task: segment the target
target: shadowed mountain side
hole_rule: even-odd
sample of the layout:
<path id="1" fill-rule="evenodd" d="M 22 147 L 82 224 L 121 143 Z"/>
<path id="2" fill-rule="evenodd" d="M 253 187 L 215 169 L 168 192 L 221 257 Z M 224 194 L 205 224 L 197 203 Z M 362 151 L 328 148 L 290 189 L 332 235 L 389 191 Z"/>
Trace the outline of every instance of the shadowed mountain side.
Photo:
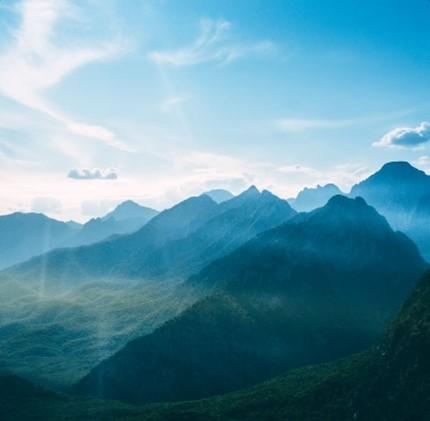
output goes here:
<path id="1" fill-rule="evenodd" d="M 430 350 L 430 274 L 427 273 L 388 330 L 380 344 L 367 351 L 333 363 L 301 368 L 246 390 L 200 401 L 158 406 L 148 409 L 147 413 L 142 415 L 141 419 L 155 421 L 191 420 L 198 421 L 215 420 L 270 421 L 279 419 L 309 421 L 326 420 L 341 421 L 348 420 L 383 421 L 426 420 L 430 413 L 430 365 L 428 357 Z"/>
<path id="2" fill-rule="evenodd" d="M 248 389 L 199 401 L 134 407 L 112 401 L 71 398 L 49 392 L 22 379 L 9 375 L 0 376 L 0 418 L 5 421 L 26 420 L 91 420 L 95 419 L 112 420 L 173 421 L 182 420 L 205 421 L 255 421 L 289 420 L 316 421 L 323 419 L 338 421 L 352 420 L 375 421 L 427 420 L 430 411 L 430 367 L 428 359 L 430 347 L 430 276 L 427 273 L 388 330 L 380 344 L 365 352 L 331 363 L 299 368 Z"/>
<path id="3" fill-rule="evenodd" d="M 429 213 L 428 202 L 430 195 L 430 177 L 425 172 L 415 168 L 407 162 L 391 162 L 386 164 L 378 171 L 352 188 L 350 195 L 353 197 L 362 196 L 370 205 L 375 206 L 378 211 L 385 216 L 394 229 L 401 230 L 411 237 L 417 244 L 422 254 L 426 259 L 430 261 L 430 248 L 428 240 L 430 239 L 430 225 L 427 218 Z"/>
<path id="4" fill-rule="evenodd" d="M 287 202 L 266 191 L 260 192 L 251 190 L 239 196 L 221 204 L 216 215 L 205 224 L 185 238 L 171 242 L 150 255 L 148 259 L 137 262 L 126 271 L 133 276 L 137 274 L 150 277 L 186 277 L 198 272 L 202 267 L 216 259 L 228 254 L 238 247 L 258 234 L 283 223 L 296 214 Z"/>
<path id="5" fill-rule="evenodd" d="M 140 230 L 132 234 L 114 237 L 108 240 L 89 246 L 84 246 L 77 248 L 60 249 L 36 258 L 10 269 L 3 275 L 15 278 L 22 278 L 28 280 L 41 280 L 56 284 L 52 286 L 67 286 L 70 281 L 81 282 L 92 280 L 96 278 L 111 278 L 115 268 L 125 262 L 131 262 L 141 260 L 151 252 L 171 241 L 185 236 L 194 231 L 209 219 L 216 210 L 217 204 L 207 196 L 203 195 L 198 197 L 192 197 L 161 213 L 155 217 Z"/>
<path id="6" fill-rule="evenodd" d="M 413 243 L 402 234 L 393 232 L 383 217 L 361 199 L 352 200 L 336 195 L 325 207 L 308 214 L 300 214 L 288 222 L 255 238 L 228 256 L 220 259 L 192 279 L 192 283 L 213 289 L 214 293 L 196 304 L 152 333 L 129 343 L 126 347 L 91 371 L 77 386 L 76 390 L 86 394 L 138 403 L 167 400 L 186 400 L 234 390 L 257 382 L 296 366 L 328 360 L 363 349 L 376 340 L 387 322 L 413 287 L 425 265 Z"/>

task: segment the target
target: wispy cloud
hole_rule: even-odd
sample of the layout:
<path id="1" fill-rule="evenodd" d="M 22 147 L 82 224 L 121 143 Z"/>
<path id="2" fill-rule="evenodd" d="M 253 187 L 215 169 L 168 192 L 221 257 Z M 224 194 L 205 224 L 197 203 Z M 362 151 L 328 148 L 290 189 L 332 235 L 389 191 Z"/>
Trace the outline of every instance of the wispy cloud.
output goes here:
<path id="1" fill-rule="evenodd" d="M 10 47 L 0 53 L 0 94 L 9 98 L 25 106 L 46 114 L 55 120 L 63 124 L 71 132 L 81 136 L 99 139 L 110 145 L 120 148 L 124 146 L 111 131 L 103 127 L 76 121 L 60 111 L 46 100 L 43 95 L 46 90 L 61 82 L 64 78 L 75 70 L 89 63 L 110 58 L 122 51 L 122 44 L 117 41 L 108 41 L 96 47 L 78 48 L 73 48 L 63 45 L 59 48 L 54 41 L 58 33 L 56 32 L 59 22 L 67 19 L 72 20 L 78 19 L 78 15 L 70 3 L 64 0 L 25 0 L 17 7 L 21 20 L 19 27 L 13 34 L 13 41 Z"/>
<path id="2" fill-rule="evenodd" d="M 180 96 L 174 95 L 167 98 L 161 103 L 160 107 L 163 112 L 169 112 L 176 108 L 179 105 L 189 100 L 190 99 L 186 96 Z"/>
<path id="3" fill-rule="evenodd" d="M 275 128 L 281 131 L 301 131 L 313 129 L 337 129 L 342 128 L 349 127 L 355 124 L 361 120 L 353 119 L 338 120 L 336 119 L 331 120 L 329 119 L 279 119 L 274 122 Z"/>
<path id="4" fill-rule="evenodd" d="M 414 148 L 418 147 L 425 143 L 430 141 L 430 122 L 422 122 L 420 125 L 414 128 L 406 127 L 395 128 L 387 133 L 378 141 L 373 144 L 373 146 L 384 147 Z"/>
<path id="5" fill-rule="evenodd" d="M 217 20 L 207 19 L 202 19 L 200 23 L 200 31 L 198 37 L 190 44 L 178 49 L 153 51 L 149 55 L 150 60 L 160 65 L 183 66 L 188 66 L 206 62 L 213 62 L 222 64 L 226 64 L 245 56 L 273 54 L 277 49 L 275 44 L 270 41 L 260 41 L 253 43 L 245 43 L 237 42 L 232 39 L 231 32 L 232 24 L 228 21 L 221 19 Z"/>
<path id="6" fill-rule="evenodd" d="M 80 180 L 116 180 L 118 177 L 117 173 L 112 169 L 106 170 L 102 170 L 96 168 L 92 169 L 73 169 L 69 171 L 68 176 L 70 178 Z"/>

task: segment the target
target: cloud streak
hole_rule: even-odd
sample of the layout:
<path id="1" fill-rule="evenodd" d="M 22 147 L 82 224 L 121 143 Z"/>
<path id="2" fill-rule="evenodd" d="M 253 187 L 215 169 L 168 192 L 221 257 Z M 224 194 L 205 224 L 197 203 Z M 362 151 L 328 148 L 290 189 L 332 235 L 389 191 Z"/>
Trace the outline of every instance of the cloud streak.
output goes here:
<path id="1" fill-rule="evenodd" d="M 160 65 L 181 66 L 188 66 L 208 62 L 212 62 L 220 64 L 227 64 L 246 56 L 265 55 L 273 54 L 277 49 L 274 43 L 269 41 L 261 41 L 254 43 L 242 43 L 234 42 L 230 34 L 232 26 L 231 22 L 221 19 L 217 20 L 207 19 L 202 19 L 200 23 L 200 31 L 198 36 L 191 44 L 177 49 L 164 51 L 160 50 L 149 53 L 149 59 L 154 62 Z"/>
<path id="2" fill-rule="evenodd" d="M 0 53 L 0 94 L 13 100 L 25 106 L 43 113 L 62 124 L 71 132 L 80 136 L 98 139 L 112 146 L 120 148 L 124 145 L 116 139 L 114 134 L 106 128 L 77 121 L 60 111 L 46 100 L 43 95 L 46 90 L 58 84 L 68 75 L 85 64 L 110 58 L 122 51 L 121 45 L 117 42 L 110 41 L 96 47 L 82 48 L 58 47 L 53 41 L 58 34 L 56 30 L 60 21 L 67 19 L 77 20 L 76 12 L 66 0 L 24 0 L 17 9 L 21 18 L 20 26 L 13 34 L 13 41 L 10 47 Z"/>
<path id="3" fill-rule="evenodd" d="M 361 120 L 356 119 L 334 120 L 326 119 L 279 119 L 274 122 L 275 128 L 281 131 L 289 132 L 293 132 L 316 129 L 336 129 L 349 127 L 355 124 Z"/>
<path id="4" fill-rule="evenodd" d="M 420 125 L 414 128 L 406 127 L 396 128 L 392 130 L 387 133 L 378 141 L 373 144 L 373 146 L 384 147 L 414 148 L 418 147 L 425 143 L 430 141 L 430 122 L 422 122 Z"/>
<path id="5" fill-rule="evenodd" d="M 68 178 L 79 180 L 116 180 L 118 177 L 117 173 L 112 169 L 106 170 L 102 170 L 96 168 L 92 169 L 74 169 L 70 170 L 68 174 Z"/>

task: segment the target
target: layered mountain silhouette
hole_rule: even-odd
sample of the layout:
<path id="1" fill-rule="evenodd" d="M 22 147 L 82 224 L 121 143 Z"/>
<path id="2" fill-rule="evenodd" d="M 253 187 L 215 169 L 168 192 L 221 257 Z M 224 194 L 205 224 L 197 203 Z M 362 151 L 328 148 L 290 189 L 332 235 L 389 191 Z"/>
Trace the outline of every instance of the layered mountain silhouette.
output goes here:
<path id="1" fill-rule="evenodd" d="M 84 224 L 76 235 L 61 245 L 71 247 L 92 244 L 103 240 L 113 235 L 131 233 L 138 230 L 159 213 L 156 210 L 142 206 L 130 200 L 121 203 L 111 212 L 101 218 L 94 218 Z"/>
<path id="2" fill-rule="evenodd" d="M 163 276 L 186 276 L 198 270 L 209 262 L 228 253 L 254 236 L 285 221 L 296 213 L 286 202 L 266 191 L 260 193 L 254 186 L 239 195 L 230 200 L 218 204 L 206 194 L 188 199 L 156 216 L 141 229 L 133 234 L 116 237 L 91 246 L 68 249 L 57 250 L 13 268 L 9 275 L 39 279 L 42 275 L 46 280 L 65 281 L 72 279 L 80 282 L 97 278 L 155 278 Z"/>
<path id="3" fill-rule="evenodd" d="M 425 172 L 415 168 L 407 162 L 391 162 L 386 164 L 378 171 L 363 181 L 352 187 L 351 196 L 356 197 L 362 197 L 388 219 L 393 228 L 403 231 L 416 241 L 424 257 L 430 260 L 430 225 L 423 221 L 423 215 L 427 212 L 430 194 L 430 177 Z"/>
<path id="4" fill-rule="evenodd" d="M 322 186 L 318 185 L 313 188 L 305 188 L 301 190 L 295 199 L 290 199 L 289 202 L 296 211 L 303 212 L 307 212 L 313 210 L 326 204 L 330 198 L 334 196 L 343 194 L 341 190 L 337 186 L 333 184 L 327 184 Z"/>
<path id="5" fill-rule="evenodd" d="M 73 248 L 58 249 L 17 266 L 5 273 L 6 276 L 31 280 L 43 278 L 48 282 L 52 281 L 57 285 L 67 286 L 71 280 L 80 283 L 97 278 L 111 278 L 118 267 L 126 262 L 138 261 L 152 251 L 164 245 L 170 241 L 185 237 L 206 222 L 214 213 L 217 205 L 209 196 L 203 195 L 198 197 L 192 197 L 162 212 L 152 219 L 141 229 L 134 233 L 111 238 L 97 244 Z"/>
<path id="6" fill-rule="evenodd" d="M 258 382 L 297 366 L 328 360 L 364 349 L 378 338 L 390 318 L 413 288 L 425 265 L 414 244 L 403 234 L 392 231 L 385 219 L 361 199 L 351 199 L 336 195 L 324 207 L 307 214 L 300 214 L 280 226 L 263 233 L 228 255 L 213 262 L 189 280 L 190 284 L 206 288 L 209 295 L 149 335 L 134 340 L 123 349 L 96 367 L 76 385 L 79 393 L 137 403 L 194 399 L 235 390 Z"/>
<path id="7" fill-rule="evenodd" d="M 77 231 L 76 227 L 70 225 L 70 224 L 52 219 L 42 214 L 34 213 L 15 213 L 8 215 L 0 216 L 0 269 L 7 267 L 26 260 L 32 257 L 46 252 L 58 246 L 73 236 Z"/>
<path id="8" fill-rule="evenodd" d="M 213 216 L 204 224 L 186 237 L 169 243 L 152 253 L 148 257 L 137 262 L 128 263 L 127 273 L 133 276 L 137 275 L 151 277 L 186 277 L 197 272 L 209 263 L 231 252 L 244 243 L 260 233 L 276 226 L 286 221 L 296 213 L 288 203 L 267 191 L 259 192 L 254 186 L 240 195 L 222 203 L 218 206 Z"/>

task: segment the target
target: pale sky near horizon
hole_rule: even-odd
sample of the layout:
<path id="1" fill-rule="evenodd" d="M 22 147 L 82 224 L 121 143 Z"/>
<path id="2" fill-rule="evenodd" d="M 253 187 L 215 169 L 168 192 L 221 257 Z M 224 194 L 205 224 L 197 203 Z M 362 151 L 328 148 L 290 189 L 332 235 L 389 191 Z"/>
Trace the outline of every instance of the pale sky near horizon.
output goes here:
<path id="1" fill-rule="evenodd" d="M 425 170 L 430 169 L 430 2 L 426 0 L 364 0 L 324 0 L 320 1 L 290 0 L 141 0 L 0 0 L 0 214 L 18 211 L 42 211 L 55 218 L 82 220 L 105 213 L 126 198 L 161 210 L 186 197 L 214 188 L 226 188 L 236 193 L 253 184 L 284 197 L 294 196 L 302 187 L 334 182 L 347 192 L 351 185 L 390 160 L 406 160 Z"/>

